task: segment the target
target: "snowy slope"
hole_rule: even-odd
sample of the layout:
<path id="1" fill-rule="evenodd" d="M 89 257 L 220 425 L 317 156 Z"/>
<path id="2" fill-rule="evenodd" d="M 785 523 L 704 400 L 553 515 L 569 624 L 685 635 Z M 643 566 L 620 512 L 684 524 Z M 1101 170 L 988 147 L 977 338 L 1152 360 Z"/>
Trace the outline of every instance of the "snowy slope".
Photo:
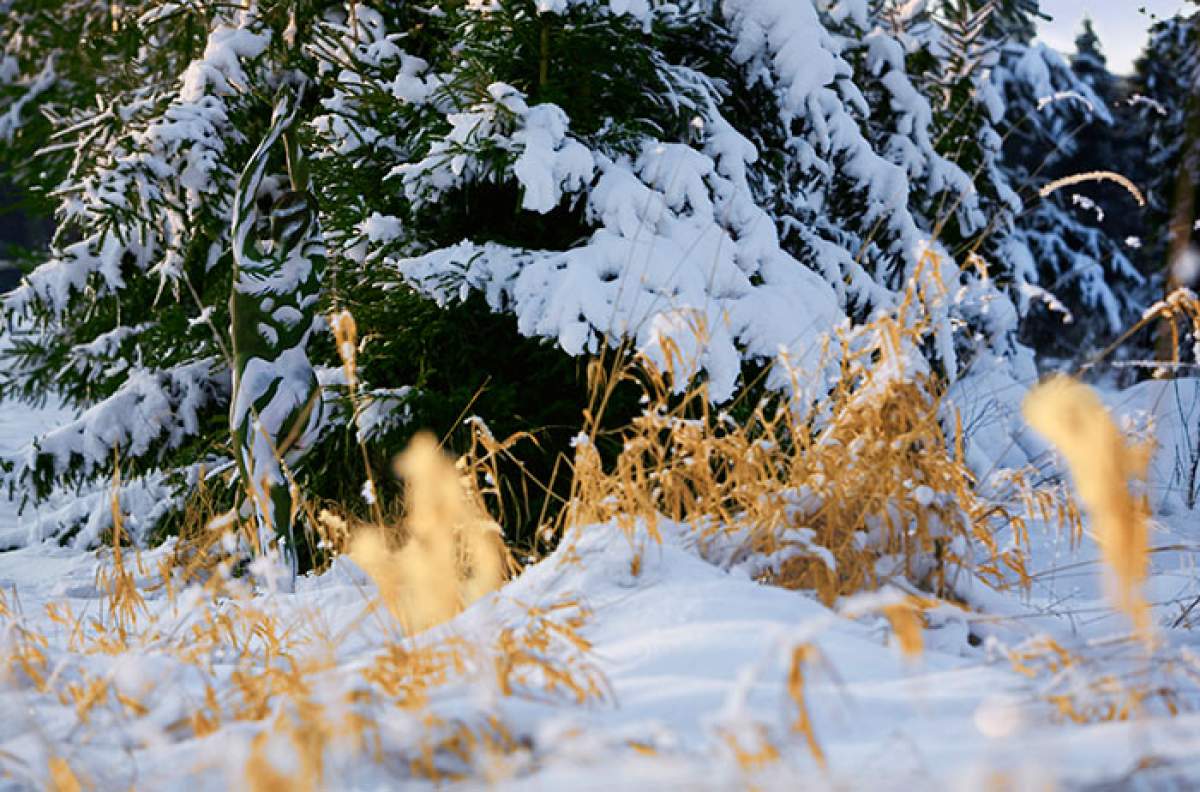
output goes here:
<path id="1" fill-rule="evenodd" d="M 1108 650 L 1127 627 L 1104 603 L 1095 547 L 1087 538 L 1079 549 L 1045 527 L 1033 535 L 1032 595 L 998 594 L 990 614 L 969 616 L 948 609 L 932 614 L 921 659 L 905 660 L 870 597 L 829 610 L 804 594 L 776 589 L 718 570 L 691 553 L 679 527 L 669 528 L 662 546 L 641 535 L 634 542 L 612 527 L 592 526 L 453 621 L 405 645 L 388 617 L 368 611 L 373 586 L 351 562 L 341 560 L 325 575 L 301 580 L 296 592 L 207 601 L 200 595 L 148 593 L 142 631 L 123 655 L 83 654 L 72 648 L 78 637 L 44 610 L 51 603 L 89 617 L 104 613 L 94 556 L 44 543 L 0 554 L 0 584 L 16 617 L 0 617 L 0 659 L 18 643 L 21 628 L 46 637 L 47 666 L 59 688 L 100 678 L 141 707 L 96 706 L 81 721 L 76 704 L 0 668 L 0 790 L 46 787 L 51 757 L 63 758 L 78 777 L 98 788 L 219 789 L 245 787 L 256 744 L 279 772 L 301 769 L 300 759 L 275 716 L 294 712 L 297 690 L 279 687 L 262 720 L 238 718 L 238 674 L 278 667 L 303 668 L 304 696 L 332 713 L 349 707 L 376 724 L 373 750 L 334 739 L 323 750 L 325 788 L 425 787 L 409 777 L 412 748 L 439 730 L 424 718 L 476 724 L 490 715 L 505 724 L 516 743 L 505 755 L 475 751 L 462 786 L 507 789 L 743 789 L 853 788 L 892 789 L 1089 787 L 1137 778 L 1150 786 L 1200 784 L 1200 715 L 1141 718 L 1129 723 L 1070 724 L 1057 717 L 1046 696 L 1105 672 L 1130 676 L 1147 663 L 1134 652 Z M 537 607 L 554 619 L 577 613 L 588 649 L 551 641 L 545 654 L 596 684 L 600 695 L 585 703 L 533 683 L 506 696 L 487 657 L 497 634 L 530 626 Z M 474 648 L 460 672 L 430 691 L 427 709 L 413 711 L 384 696 L 346 706 L 347 694 L 364 690 L 365 671 L 398 646 L 430 646 L 451 636 Z M 1155 554 L 1150 593 L 1160 625 L 1170 625 L 1200 589 L 1192 568 L 1198 521 L 1174 493 L 1151 544 L 1175 549 Z M 181 659 L 180 648 L 198 644 L 188 631 L 212 614 L 268 613 L 278 628 L 287 664 L 247 639 L 240 653 L 213 650 L 198 664 Z M 1005 653 L 1044 633 L 1090 660 L 1078 675 L 1018 673 Z M 1185 707 L 1200 705 L 1196 636 L 1183 629 L 1166 632 L 1165 653 L 1185 672 L 1171 676 Z M 805 702 L 826 767 L 816 761 L 804 737 L 791 728 L 799 712 L 786 686 L 792 651 L 805 644 L 816 650 L 804 667 Z M 1132 418 L 1158 409 L 1160 431 L 1175 439 L 1161 385 L 1153 384 L 1111 397 Z M 222 717 L 204 737 L 180 726 L 187 714 L 205 705 L 205 685 L 213 685 Z M 6 443 L 49 416 L 4 406 Z M 764 763 L 738 762 L 734 745 L 751 754 L 765 738 L 780 756 Z M 1178 448 L 1165 442 L 1155 470 L 1164 477 Z M 145 554 L 143 586 L 166 549 Z M 976 646 L 967 633 L 993 636 Z M 1179 488 L 1160 476 L 1156 486 Z"/>
<path id="2" fill-rule="evenodd" d="M 515 603 L 546 604 L 577 596 L 592 610 L 584 634 L 594 645 L 588 657 L 607 681 L 606 698 L 586 706 L 498 697 L 493 677 L 469 674 L 434 697 L 431 710 L 463 716 L 485 712 L 499 715 L 527 744 L 519 760 L 509 763 L 481 761 L 475 770 L 506 789 L 654 788 L 737 789 L 752 781 L 776 790 L 831 784 L 865 788 L 972 788 L 995 773 L 1030 784 L 1085 784 L 1118 779 L 1151 755 L 1169 771 L 1200 780 L 1200 717 L 1081 727 L 1057 723 L 1037 697 L 1038 688 L 993 651 L 970 649 L 960 623 L 929 631 L 927 641 L 951 651 L 930 651 L 915 665 L 900 658 L 884 621 L 870 616 L 851 622 L 800 595 L 723 574 L 672 543 L 648 551 L 641 575 L 630 576 L 631 545 L 613 529 L 588 529 L 576 548 L 578 563 L 559 554 L 532 568 L 495 598 L 480 604 L 440 631 L 483 642 L 501 626 L 520 621 Z M 24 781 L 41 780 L 38 768 L 52 753 L 66 757 L 77 773 L 104 788 L 218 789 L 241 781 L 255 727 L 235 722 L 202 739 L 173 739 L 167 727 L 204 694 L 185 666 L 151 650 L 118 659 L 89 658 L 90 673 L 108 677 L 151 707 L 145 719 L 75 724 L 70 708 L 11 684 L 2 696 L 7 717 L 0 729 L 0 763 Z M 360 618 L 366 602 L 362 578 L 344 568 L 305 583 L 295 595 L 270 595 L 257 604 L 289 624 L 356 625 L 340 631 L 335 668 L 313 680 L 326 699 L 346 689 L 395 632 L 377 619 Z M 52 600 L 70 602 L 77 613 L 97 609 L 90 558 L 44 546 L 0 555 L 0 579 L 17 588 L 28 620 L 53 636 L 53 627 L 36 616 L 39 605 Z M 829 769 L 821 771 L 800 736 L 788 729 L 797 714 L 785 687 L 790 650 L 808 642 L 821 653 L 808 672 L 808 708 Z M 395 777 L 396 765 L 369 763 L 347 747 L 326 752 L 332 787 L 374 788 Z M 749 748 L 760 727 L 783 756 L 762 770 L 747 772 L 735 759 L 727 742 L 732 735 Z M 382 712 L 385 752 L 413 739 L 411 714 Z M 286 743 L 275 754 L 283 767 L 293 764 Z M 72 661 L 62 660 L 62 674 L 75 674 Z M 50 645 L 61 651 L 66 638 L 59 633 Z"/>

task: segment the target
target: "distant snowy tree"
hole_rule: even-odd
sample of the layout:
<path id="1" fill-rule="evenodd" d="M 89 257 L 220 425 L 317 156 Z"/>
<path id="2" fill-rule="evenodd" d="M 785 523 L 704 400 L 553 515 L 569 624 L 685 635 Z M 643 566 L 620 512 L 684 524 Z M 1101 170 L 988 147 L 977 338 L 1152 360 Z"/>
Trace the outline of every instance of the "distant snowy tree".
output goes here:
<path id="1" fill-rule="evenodd" d="M 1117 78 L 1107 68 L 1107 59 L 1102 50 L 1101 44 L 1090 17 L 1085 16 L 1081 29 L 1074 42 L 1076 49 L 1070 56 L 1069 60 L 1072 71 L 1099 97 L 1108 105 L 1115 99 Z"/>
<path id="2" fill-rule="evenodd" d="M 1073 73 L 1091 89 L 1106 112 L 1097 112 L 1081 123 L 1072 138 L 1072 151 L 1055 156 L 1049 168 L 1055 176 L 1106 169 L 1123 174 L 1139 185 L 1144 184 L 1145 169 L 1144 165 L 1145 141 L 1138 135 L 1137 110 L 1129 100 L 1129 81 L 1110 72 L 1101 44 L 1090 19 L 1086 17 L 1075 41 L 1076 50 L 1068 58 Z M 1097 224 L 1115 239 L 1123 241 L 1132 235 L 1144 233 L 1142 212 L 1133 209 L 1128 191 L 1107 181 L 1081 185 L 1071 191 L 1093 200 L 1098 209 L 1081 208 L 1094 219 L 1104 218 Z M 1131 259 L 1136 259 L 1133 251 L 1127 248 Z M 1076 205 L 1083 203 L 1072 198 Z"/>
<path id="3" fill-rule="evenodd" d="M 940 241 L 1012 296 L 1022 313 L 1036 317 L 1023 338 L 1047 351 L 1065 334 L 1043 331 L 1076 312 L 1086 318 L 1081 325 L 1091 341 L 1117 330 L 1136 312 L 1137 296 L 1131 288 L 1140 277 L 1110 237 L 1075 212 L 1066 194 L 1043 199 L 1038 189 L 1059 174 L 1054 167 L 1075 150 L 1074 134 L 1091 122 L 1108 125 L 1112 119 L 1103 102 L 1071 71 L 1063 57 L 1032 40 L 1038 3 L 1021 0 L 948 0 L 894 6 L 890 20 L 903 20 L 916 84 L 930 97 L 937 154 L 969 175 L 970 191 L 966 197 L 949 197 L 925 184 L 916 199 Z M 1088 341 L 1075 337 L 1070 343 L 1087 348 Z M 1058 313 L 1045 323 L 1047 307 Z"/>
<path id="4" fill-rule="evenodd" d="M 1159 21 L 1151 28 L 1149 41 L 1142 56 L 1138 61 L 1132 101 L 1140 112 L 1140 131 L 1146 140 L 1147 181 L 1146 190 L 1149 206 L 1149 231 L 1144 253 L 1156 272 L 1161 289 L 1169 290 L 1178 285 L 1200 286 L 1200 275 L 1187 263 L 1195 259 L 1187 252 L 1200 236 L 1195 228 L 1200 190 L 1200 11 L 1189 16 L 1181 15 Z"/>
<path id="5" fill-rule="evenodd" d="M 1062 189 L 1049 196 L 1040 195 L 1041 187 L 1060 177 L 1118 167 L 1114 161 L 1104 161 L 1102 149 L 1081 146 L 1081 135 L 1092 127 L 1110 128 L 1113 117 L 1101 98 L 1075 76 L 1061 56 L 1038 45 L 1011 54 L 1010 70 L 1003 83 L 1011 128 L 1005 164 L 1014 185 L 1025 197 L 1029 206 L 1012 242 L 1030 253 L 1039 278 L 1029 286 L 1029 303 L 1061 315 L 1029 324 L 1027 338 L 1051 351 L 1082 353 L 1117 336 L 1145 308 L 1142 277 L 1127 255 L 1121 241 L 1105 227 L 1110 218 L 1087 187 Z M 1140 210 L 1132 195 L 1122 192 L 1113 197 L 1118 211 L 1135 214 Z"/>

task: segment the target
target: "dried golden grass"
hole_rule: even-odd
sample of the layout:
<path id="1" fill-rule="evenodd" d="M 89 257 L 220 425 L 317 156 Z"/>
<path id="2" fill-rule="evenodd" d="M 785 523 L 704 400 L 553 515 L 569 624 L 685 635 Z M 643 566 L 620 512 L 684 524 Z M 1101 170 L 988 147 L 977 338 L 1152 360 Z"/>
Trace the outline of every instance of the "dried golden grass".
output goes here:
<path id="1" fill-rule="evenodd" d="M 1117 172 L 1105 170 L 1098 170 L 1089 172 L 1074 174 L 1055 180 L 1043 186 L 1039 191 L 1040 197 L 1044 198 L 1063 188 L 1084 183 L 1103 181 L 1119 185 L 1128 192 L 1141 207 L 1146 206 L 1146 198 L 1139 188 L 1127 177 Z"/>
<path id="2" fill-rule="evenodd" d="M 1040 680 L 1040 700 L 1049 705 L 1054 718 L 1079 724 L 1128 720 L 1152 711 L 1159 715 L 1176 716 L 1188 709 L 1187 696 L 1180 692 L 1187 687 L 1194 686 L 1199 670 L 1196 659 L 1185 654 L 1169 658 L 1128 657 L 1140 646 L 1135 640 L 1114 637 L 1074 652 L 1048 636 L 1039 636 L 1007 652 L 1008 659 L 1014 670 L 1032 680 Z"/>
<path id="3" fill-rule="evenodd" d="M 313 612 L 286 612 L 257 597 L 235 572 L 240 555 L 237 538 L 254 529 L 253 520 L 204 510 L 212 498 L 195 497 L 184 535 L 162 559 L 156 582 L 137 559 L 133 566 L 126 557 L 124 519 L 114 494 L 112 546 L 102 557 L 96 580 L 104 605 L 96 617 L 77 616 L 66 603 L 48 603 L 44 615 L 58 629 L 55 641 L 30 627 L 8 596 L 0 592 L 0 613 L 7 641 L 0 648 L 0 679 L 71 708 L 78 730 L 97 722 L 99 712 L 128 724 L 147 715 L 157 682 L 149 678 L 138 697 L 122 691 L 111 679 L 88 671 L 88 655 L 130 652 L 159 655 L 190 669 L 189 677 L 200 676 L 204 692 L 185 715 L 165 728 L 165 739 L 184 740 L 212 734 L 233 723 L 259 723 L 244 772 L 247 785 L 254 789 L 323 788 L 332 784 L 324 758 L 333 746 L 347 746 L 373 763 L 400 759 L 412 774 L 441 781 L 459 776 L 480 756 L 496 757 L 526 750 L 494 715 L 467 722 L 437 716 L 435 692 L 477 674 L 493 675 L 500 695 L 584 703 L 609 696 L 604 677 L 587 659 L 592 646 L 580 635 L 591 613 L 573 599 L 517 610 L 482 644 L 452 637 L 417 645 L 381 629 L 378 654 L 360 670 L 339 668 L 334 662 L 338 642 L 351 630 L 368 629 L 380 602 L 411 632 L 447 619 L 503 582 L 509 561 L 496 524 L 486 515 L 475 483 L 483 473 L 451 462 L 429 437 L 419 438 L 399 462 L 408 494 L 402 521 L 351 525 L 328 513 L 314 520 L 378 581 L 379 600 L 366 593 L 362 609 L 353 623 L 332 625 Z M 399 708 L 426 724 L 420 740 L 411 745 L 385 745 L 379 720 Z M 78 780 L 64 759 L 49 767 L 52 785 Z M 328 696 L 329 678 L 346 674 L 343 698 Z M 272 764 L 280 745 L 297 758 L 284 769 Z M 155 609 L 147 605 L 147 589 L 163 593 Z M 180 629 L 178 607 L 193 614 Z M 327 693 L 315 695 L 320 679 Z"/>
<path id="4" fill-rule="evenodd" d="M 360 440 L 373 521 L 350 527 L 345 519 L 325 509 L 314 521 L 325 544 L 344 550 L 372 578 L 386 607 L 410 634 L 449 620 L 464 608 L 499 587 L 513 567 L 498 524 L 487 514 L 484 496 L 476 487 L 482 474 L 492 473 L 487 457 L 473 464 L 465 457 L 458 466 L 445 455 L 431 435 L 419 434 L 396 462 L 396 473 L 407 483 L 402 524 L 386 519 L 376 496 L 378 490 L 365 444 Z M 357 327 L 351 312 L 340 311 L 329 318 L 356 415 L 360 412 L 357 363 L 358 341 Z"/>
<path id="5" fill-rule="evenodd" d="M 366 527 L 351 542 L 349 556 L 373 578 L 388 608 L 410 634 L 448 620 L 468 605 L 501 586 L 509 563 L 498 525 L 473 500 L 454 465 L 439 449 L 431 435 L 419 434 L 397 463 L 397 472 L 407 481 L 405 519 L 400 531 L 389 531 L 386 526 Z M 388 547 L 388 536 L 404 537 L 398 550 Z"/>
<path id="6" fill-rule="evenodd" d="M 116 626 L 121 645 L 125 643 L 128 630 L 137 617 L 138 612 L 145 609 L 145 602 L 138 588 L 133 574 L 126 567 L 123 548 L 124 536 L 124 518 L 120 503 L 121 474 L 119 460 L 114 449 L 114 470 L 110 501 L 112 521 L 111 536 L 112 565 L 98 565 L 96 575 L 97 589 L 109 592 L 105 601 L 106 613 Z M 144 576 L 145 572 L 139 555 L 135 563 L 135 570 Z"/>
<path id="7" fill-rule="evenodd" d="M 1161 329 L 1167 354 L 1159 363 L 1179 364 L 1183 338 L 1190 333 L 1193 345 L 1191 352 L 1194 361 L 1200 364 L 1200 298 L 1189 288 L 1177 288 L 1144 312 L 1142 318 L 1096 355 L 1084 366 L 1084 370 L 1090 369 L 1109 356 L 1145 328 L 1157 323 Z M 1161 375 L 1166 369 L 1159 369 L 1156 374 Z M 1179 330 L 1181 325 L 1185 327 L 1184 331 Z"/>
<path id="8" fill-rule="evenodd" d="M 908 597 L 898 603 L 884 606 L 883 613 L 891 625 L 903 655 L 911 661 L 920 657 L 924 649 L 922 608 L 924 603 L 913 597 Z"/>
<path id="9" fill-rule="evenodd" d="M 1135 629 L 1131 638 L 1117 637 L 1110 647 L 1086 647 L 1087 653 L 1071 651 L 1049 637 L 1039 637 L 1008 654 L 1015 669 L 1031 678 L 1047 677 L 1049 690 L 1041 695 L 1061 718 L 1078 723 L 1126 720 L 1157 704 L 1163 714 L 1176 715 L 1185 708 L 1173 675 L 1187 685 L 1199 678 L 1194 660 L 1186 653 L 1159 653 L 1149 604 L 1141 590 L 1149 571 L 1149 502 L 1138 486 L 1145 481 L 1154 444 L 1126 438 L 1093 389 L 1073 379 L 1061 376 L 1048 380 L 1029 394 L 1023 410 L 1029 423 L 1055 446 L 1067 463 L 1075 489 L 1086 508 L 1101 550 L 1110 598 L 1115 608 L 1129 617 Z M 1145 327 L 1157 322 L 1165 333 L 1170 362 L 1178 363 L 1182 339 L 1189 333 L 1193 341 L 1193 357 L 1200 361 L 1200 300 L 1189 289 L 1177 289 L 1144 313 L 1142 318 L 1084 367 L 1089 369 Z M 1139 644 L 1144 651 L 1136 664 L 1119 657 L 1115 664 L 1125 672 L 1098 667 L 1110 649 L 1120 650 L 1126 641 Z"/>
<path id="10" fill-rule="evenodd" d="M 721 735 L 739 767 L 745 774 L 753 774 L 779 761 L 781 757 L 779 749 L 772 741 L 766 727 L 757 723 L 738 733 L 728 730 L 722 731 Z"/>
<path id="11" fill-rule="evenodd" d="M 816 657 L 819 650 L 811 644 L 803 643 L 793 648 L 789 667 L 787 686 L 788 693 L 797 710 L 796 718 L 792 725 L 792 730 L 803 736 L 814 758 L 822 768 L 826 767 L 826 760 L 824 752 L 817 739 L 809 712 L 805 689 L 805 667 Z"/>
<path id="12" fill-rule="evenodd" d="M 50 785 L 53 792 L 80 792 L 84 787 L 67 762 L 63 758 L 55 756 L 49 760 Z"/>
<path id="13" fill-rule="evenodd" d="M 615 520 L 628 530 L 643 523 L 654 537 L 661 517 L 691 527 L 703 550 L 737 541 L 736 559 L 763 557 L 779 560 L 760 577 L 783 587 L 814 590 L 827 602 L 904 576 L 936 595 L 950 594 L 948 575 L 967 563 L 971 547 L 982 546 L 988 555 L 978 571 L 998 582 L 1002 568 L 1025 569 L 1020 551 L 999 549 L 992 536 L 995 523 L 1009 516 L 1003 507 L 980 499 L 963 454 L 961 425 L 950 438 L 943 429 L 942 391 L 936 376 L 909 368 L 909 355 L 925 341 L 930 330 L 921 317 L 916 278 L 898 312 L 838 335 L 840 375 L 816 409 L 781 398 L 766 398 L 737 420 L 711 406 L 703 383 L 677 395 L 669 371 L 660 372 L 647 362 L 610 370 L 597 361 L 591 371 L 595 396 L 573 463 L 573 493 L 562 520 L 565 527 Z M 633 379 L 643 386 L 647 408 L 620 436 L 622 449 L 613 464 L 605 466 L 595 445 L 605 398 L 621 379 Z M 673 370 L 692 370 L 681 361 Z"/>

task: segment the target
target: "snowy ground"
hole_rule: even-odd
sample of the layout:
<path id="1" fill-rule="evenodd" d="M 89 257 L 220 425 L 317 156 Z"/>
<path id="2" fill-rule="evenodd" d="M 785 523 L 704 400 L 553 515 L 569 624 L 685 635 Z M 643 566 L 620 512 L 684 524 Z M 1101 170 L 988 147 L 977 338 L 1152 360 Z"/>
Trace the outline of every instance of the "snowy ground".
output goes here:
<path id="1" fill-rule="evenodd" d="M 514 742 L 504 753 L 475 749 L 465 767 L 475 780 L 464 785 L 519 789 L 687 788 L 708 789 L 833 787 L 882 789 L 993 788 L 1193 788 L 1200 783 L 1200 713 L 1199 645 L 1185 610 L 1200 591 L 1193 564 L 1200 541 L 1200 511 L 1188 510 L 1178 475 L 1196 421 L 1197 382 L 1182 387 L 1151 384 L 1110 398 L 1134 425 L 1153 412 L 1166 445 L 1156 458 L 1153 488 L 1159 512 L 1152 579 L 1147 587 L 1164 643 L 1153 662 L 1122 637 L 1127 625 L 1104 604 L 1096 549 L 1089 539 L 1076 549 L 1053 529 L 1034 534 L 1031 596 L 996 595 L 988 614 L 933 613 L 920 660 L 903 658 L 891 629 L 868 599 L 842 605 L 841 616 L 805 596 L 724 573 L 700 559 L 670 530 L 663 545 L 631 541 L 613 528 L 592 527 L 499 592 L 417 642 L 429 647 L 452 635 L 465 647 L 463 665 L 414 709 L 403 690 L 360 697 L 369 670 L 402 643 L 386 616 L 369 610 L 371 584 L 350 562 L 340 562 L 324 576 L 302 580 L 295 594 L 263 593 L 240 599 L 149 593 L 139 629 L 124 653 L 76 652 L 92 617 L 106 618 L 93 555 L 42 543 L 0 554 L 0 585 L 12 613 L 0 617 L 0 659 L 30 635 L 43 635 L 47 686 L 19 670 L 0 670 L 0 789 L 47 787 L 58 759 L 94 788 L 216 789 L 246 785 L 260 753 L 281 774 L 302 770 L 297 741 L 280 724 L 292 718 L 306 739 L 353 713 L 369 724 L 364 742 L 334 738 L 324 748 L 324 787 L 379 788 L 409 777 L 414 746 L 448 732 L 451 724 L 503 723 Z M 1076 694 L 1085 705 L 1104 675 L 1135 685 L 1139 679 L 1176 688 L 1184 713 L 1171 719 L 1153 702 L 1129 722 L 1071 723 L 1058 716 L 1049 695 Z M 497 636 L 507 629 L 594 694 L 580 705 L 569 686 L 552 687 L 536 673 L 506 696 L 495 662 Z M 1082 659 L 1074 667 L 1019 673 L 1008 655 L 1046 634 Z M 816 648 L 804 667 L 804 701 L 826 766 L 819 765 L 803 735 L 791 728 L 800 713 L 787 686 L 790 657 L 803 644 Z M 0 442 L 8 451 L 52 415 L 1 405 Z M 201 627 L 220 622 L 258 624 L 239 641 L 208 651 Z M 539 644 L 536 625 L 577 621 L 590 647 L 553 637 Z M 256 718 L 245 715 L 253 700 L 251 676 L 276 693 Z M 12 506 L 0 506 L 0 538 L 22 535 Z M 98 706 L 85 691 L 99 679 L 112 694 Z M 752 755 L 769 744 L 780 756 L 757 763 Z M 202 709 L 213 716 L 205 729 L 189 716 Z M 639 575 L 631 572 L 635 553 L 643 558 Z M 161 551 L 142 559 L 151 571 Z"/>
<path id="2" fill-rule="evenodd" d="M 54 426 L 67 414 L 53 404 L 41 409 L 32 409 L 19 405 L 0 402 L 0 456 L 18 452 L 22 449 L 31 437 Z M 25 544 L 32 525 L 36 524 L 39 514 L 38 504 L 31 504 L 21 511 L 21 493 L 0 493 L 0 551 Z"/>

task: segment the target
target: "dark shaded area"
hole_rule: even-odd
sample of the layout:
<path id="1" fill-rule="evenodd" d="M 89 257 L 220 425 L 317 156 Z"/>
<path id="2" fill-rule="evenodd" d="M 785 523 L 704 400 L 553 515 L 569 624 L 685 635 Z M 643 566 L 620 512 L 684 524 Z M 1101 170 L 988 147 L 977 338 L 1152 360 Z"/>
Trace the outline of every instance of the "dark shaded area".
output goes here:
<path id="1" fill-rule="evenodd" d="M 33 217 L 24 210 L 22 196 L 8 183 L 0 178 L 0 293 L 8 292 L 19 284 L 23 273 L 17 262 L 45 244 L 49 237 L 50 223 L 43 218 Z"/>
<path id="2" fill-rule="evenodd" d="M 12 290 L 19 284 L 21 275 L 20 271 L 14 267 L 4 264 L 0 264 L 0 293 L 5 293 Z"/>
<path id="3" fill-rule="evenodd" d="M 395 505 L 402 499 L 402 484 L 392 473 L 392 462 L 419 430 L 431 431 L 454 457 L 470 450 L 472 431 L 463 421 L 472 415 L 482 419 L 497 439 L 527 433 L 499 464 L 503 523 L 509 544 L 523 550 L 536 546 L 538 527 L 553 520 L 570 491 L 571 475 L 566 461 L 573 457 L 572 441 L 584 425 L 583 409 L 589 402 L 588 357 L 571 358 L 550 342 L 520 335 L 515 316 L 492 312 L 480 294 L 472 294 L 463 302 L 440 306 L 398 284 L 390 289 L 352 289 L 343 294 L 343 305 L 355 315 L 361 337 L 369 338 L 357 359 L 363 380 L 388 387 L 403 383 L 416 389 L 406 403 L 412 419 L 376 436 L 368 446 L 382 504 Z M 313 495 L 321 501 L 359 508 L 363 517 L 368 516 L 362 497 L 362 452 L 351 430 L 331 433 L 310 456 L 307 473 Z M 615 431 L 640 412 L 640 389 L 626 381 L 616 389 L 599 420 L 604 430 Z M 602 459 L 612 462 L 622 445 L 616 434 L 604 434 L 596 439 Z M 331 348 L 315 355 L 331 363 L 337 359 Z M 381 283 L 384 276 L 379 273 L 366 281 Z"/>

